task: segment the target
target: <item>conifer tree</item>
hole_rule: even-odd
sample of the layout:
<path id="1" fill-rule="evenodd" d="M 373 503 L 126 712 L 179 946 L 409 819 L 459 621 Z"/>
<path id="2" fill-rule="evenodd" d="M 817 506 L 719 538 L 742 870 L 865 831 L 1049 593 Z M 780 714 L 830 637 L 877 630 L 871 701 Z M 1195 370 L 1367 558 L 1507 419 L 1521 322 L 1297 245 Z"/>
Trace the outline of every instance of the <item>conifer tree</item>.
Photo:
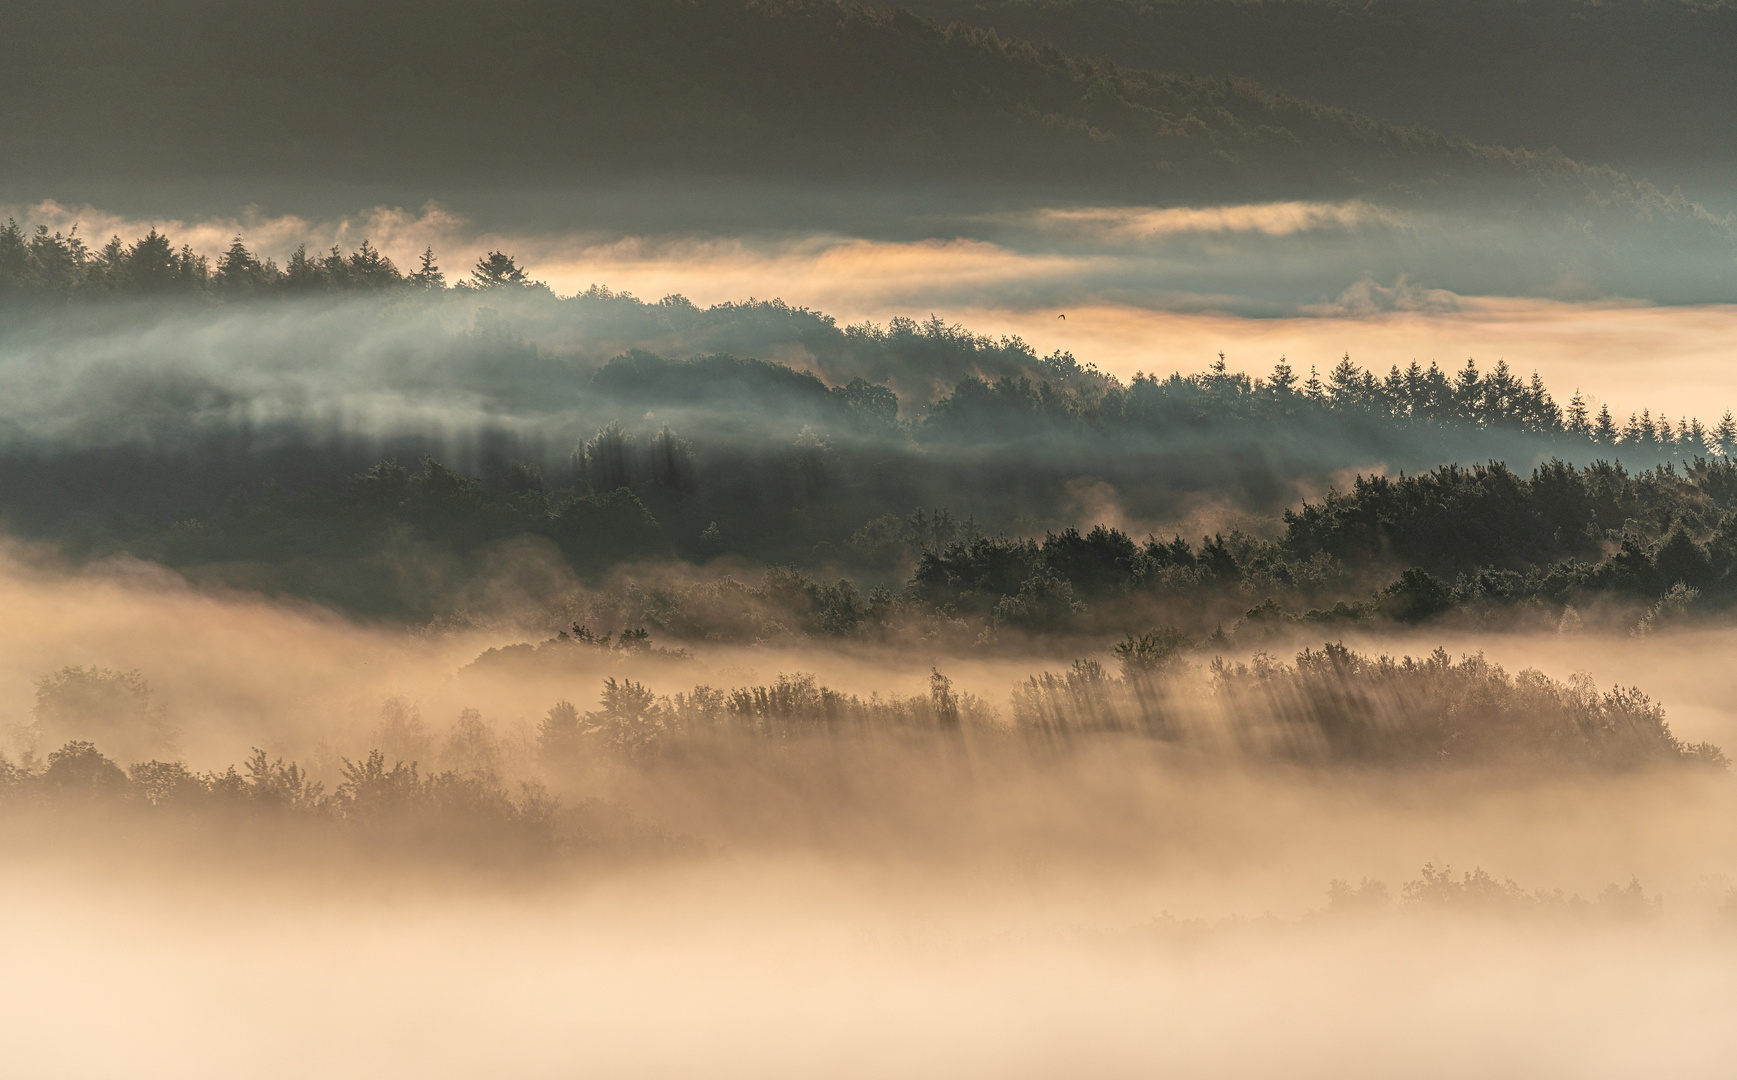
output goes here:
<path id="1" fill-rule="evenodd" d="M 1484 419 L 1484 388 L 1480 375 L 1473 359 L 1468 357 L 1465 367 L 1456 375 L 1453 385 L 1453 402 L 1462 417 L 1476 421 Z"/>
<path id="2" fill-rule="evenodd" d="M 23 231 L 15 220 L 9 219 L 5 227 L 0 229 L 0 293 L 24 288 L 27 281 L 29 268 L 29 254 Z"/>
<path id="3" fill-rule="evenodd" d="M 1581 393 L 1577 387 L 1568 407 L 1566 429 L 1571 433 L 1584 436 L 1590 433 L 1589 413 Z"/>
<path id="4" fill-rule="evenodd" d="M 263 267 L 247 248 L 242 237 L 238 234 L 226 252 L 219 260 L 214 283 L 227 293 L 243 293 L 252 291 L 258 283 Z"/>
<path id="5" fill-rule="evenodd" d="M 1426 413 L 1429 409 L 1429 396 L 1427 379 L 1423 370 L 1414 359 L 1404 373 L 1404 398 L 1408 414 L 1414 416 Z"/>
<path id="6" fill-rule="evenodd" d="M 499 251 L 491 251 L 477 263 L 471 274 L 471 287 L 482 289 L 509 287 L 524 287 L 532 284 L 522 268 L 517 265 L 513 257 Z"/>
<path id="7" fill-rule="evenodd" d="M 1380 396 L 1387 411 L 1394 416 L 1405 416 L 1408 412 L 1408 398 L 1405 379 L 1399 368 L 1395 364 L 1390 366 L 1390 372 L 1380 385 Z"/>
<path id="8" fill-rule="evenodd" d="M 1334 368 L 1329 377 L 1326 392 L 1335 408 L 1346 409 L 1358 403 L 1361 396 L 1363 372 L 1350 360 L 1348 352 Z"/>
<path id="9" fill-rule="evenodd" d="M 1275 397 L 1288 398 L 1296 392 L 1297 379 L 1285 357 L 1281 356 L 1268 379 L 1267 384 L 1269 390 Z"/>
<path id="10" fill-rule="evenodd" d="M 426 247 L 420 258 L 418 269 L 407 278 L 408 282 L 417 287 L 430 290 L 440 290 L 445 288 L 445 275 L 437 264 L 434 252 L 431 245 Z"/>
<path id="11" fill-rule="evenodd" d="M 178 261 L 169 240 L 153 227 L 148 234 L 128 248 L 125 256 L 126 284 L 142 292 L 162 291 L 173 287 L 180 275 Z"/>
<path id="12" fill-rule="evenodd" d="M 1657 427 L 1648 409 L 1642 409 L 1637 429 L 1637 441 L 1649 445 L 1656 445 L 1659 441 Z"/>
<path id="13" fill-rule="evenodd" d="M 1483 397 L 1486 419 L 1492 422 L 1515 419 L 1520 397 L 1520 384 L 1513 376 L 1504 358 L 1499 359 L 1491 374 L 1486 378 Z"/>
<path id="14" fill-rule="evenodd" d="M 1597 419 L 1592 431 L 1593 437 L 1604 443 L 1616 443 L 1619 433 L 1611 415 L 1607 404 L 1601 404 Z"/>
<path id="15" fill-rule="evenodd" d="M 358 249 L 351 254 L 347 261 L 347 283 L 353 287 L 378 290 L 392 287 L 401 283 L 402 277 L 391 259 L 374 248 L 366 237 Z"/>

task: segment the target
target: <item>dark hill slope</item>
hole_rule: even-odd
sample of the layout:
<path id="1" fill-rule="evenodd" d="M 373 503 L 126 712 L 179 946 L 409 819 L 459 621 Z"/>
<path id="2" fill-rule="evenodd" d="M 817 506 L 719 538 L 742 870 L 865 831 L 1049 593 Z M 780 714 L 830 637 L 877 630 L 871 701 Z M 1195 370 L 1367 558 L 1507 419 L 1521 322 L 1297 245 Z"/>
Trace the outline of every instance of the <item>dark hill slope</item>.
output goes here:
<path id="1" fill-rule="evenodd" d="M 1577 199 L 1586 184 L 1608 189 L 1613 178 L 1553 160 L 1517 158 L 1262 91 L 1252 83 L 1140 73 L 971 29 L 807 0 L 768 5 L 715 0 L 496 0 L 252 0 L 15 0 L 0 11 L 6 62 L 0 66 L 0 181 L 34 186 L 98 175 L 117 181 L 312 179 L 441 188 L 539 184 L 663 174 L 831 179 L 1042 183 L 1096 195 L 1161 200 L 1382 195 L 1391 199 L 1498 185 L 1533 192 L 1539 179 Z"/>
<path id="2" fill-rule="evenodd" d="M 1544 149 L 1554 146 L 1571 155 L 1712 192 L 1737 157 L 1737 5 L 1659 0 L 1318 0 L 912 0 L 907 6 L 945 22 L 959 20 L 1136 68 L 1236 76 L 1397 124 L 1418 125 L 1488 143 Z"/>

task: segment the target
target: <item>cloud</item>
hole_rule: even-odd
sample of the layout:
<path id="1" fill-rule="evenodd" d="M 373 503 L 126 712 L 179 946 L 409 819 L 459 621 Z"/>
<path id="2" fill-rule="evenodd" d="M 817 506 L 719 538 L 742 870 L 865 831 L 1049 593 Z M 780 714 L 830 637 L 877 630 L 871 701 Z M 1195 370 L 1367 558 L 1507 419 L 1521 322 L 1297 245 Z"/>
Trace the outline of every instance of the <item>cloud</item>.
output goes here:
<path id="1" fill-rule="evenodd" d="M 1345 290 L 1332 302 L 1302 306 L 1299 313 L 1308 316 L 1345 316 L 1366 317 L 1389 311 L 1446 313 L 1458 310 L 1459 298 L 1448 290 L 1422 288 L 1410 282 L 1405 275 L 1401 275 L 1392 286 L 1384 286 L 1366 275 Z"/>
<path id="2" fill-rule="evenodd" d="M 1043 209 L 1017 217 L 1039 228 L 1057 232 L 1081 234 L 1109 240 L 1145 240 L 1195 233 L 1255 233 L 1267 236 L 1283 236 L 1328 229 L 1351 229 L 1369 225 L 1402 226 L 1405 219 L 1394 210 L 1359 200 L 1337 203 L 1289 202 L 1191 207 L 1104 207 Z"/>

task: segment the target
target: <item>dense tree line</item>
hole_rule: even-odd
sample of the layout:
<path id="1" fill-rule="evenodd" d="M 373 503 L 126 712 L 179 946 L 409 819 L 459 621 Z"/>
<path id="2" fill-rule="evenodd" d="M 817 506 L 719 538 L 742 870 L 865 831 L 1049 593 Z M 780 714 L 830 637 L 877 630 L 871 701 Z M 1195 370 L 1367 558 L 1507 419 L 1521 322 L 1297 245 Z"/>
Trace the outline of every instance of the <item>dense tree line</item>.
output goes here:
<path id="1" fill-rule="evenodd" d="M 1239 600 L 1272 602 L 1298 616 L 1314 608 L 1370 617 L 1424 618 L 1466 605 L 1591 604 L 1600 597 L 1645 606 L 1682 585 L 1709 612 L 1737 604 L 1737 464 L 1702 459 L 1683 471 L 1667 465 L 1636 474 L 1603 462 L 1580 470 L 1554 461 L 1523 478 L 1502 466 L 1446 467 L 1415 477 L 1361 477 L 1351 490 L 1285 513 L 1283 536 L 1270 542 L 1238 532 L 1199 540 L 1135 538 L 1105 525 L 1028 537 L 987 534 L 973 519 L 921 512 L 877 517 L 829 552 L 815 569 L 836 568 L 878 585 L 818 581 L 795 567 L 774 571 L 760 600 L 783 613 L 760 621 L 822 634 L 863 632 L 902 611 L 911 619 L 938 613 L 1039 633 L 1108 629 L 1129 604 L 1217 598 L 1197 611 L 1220 619 L 1240 617 Z M 534 468 L 516 464 L 495 484 L 464 476 L 428 459 L 415 472 L 389 461 L 338 485 L 275 488 L 131 546 L 136 552 L 178 566 L 245 564 L 319 566 L 321 596 L 362 610 L 436 615 L 451 597 L 417 594 L 403 571 L 382 572 L 409 554 L 473 553 L 524 537 L 544 537 L 582 573 L 687 554 L 700 562 L 743 544 L 712 521 L 701 526 L 689 446 L 665 428 L 642 449 L 612 426 L 585 443 L 575 455 L 571 486 L 551 488 Z M 658 628 L 701 639 L 719 629 L 712 616 L 668 610 Z M 805 449 L 791 446 L 781 467 L 783 484 L 804 485 Z M 888 589 L 887 572 L 914 566 L 904 586 Z M 690 589 L 675 608 L 717 603 Z M 729 637 L 764 635 L 737 616 Z M 691 535 L 678 538 L 669 522 L 684 522 Z M 665 520 L 649 508 L 673 507 Z"/>
<path id="2" fill-rule="evenodd" d="M 379 750 L 343 764 L 341 781 L 329 792 L 300 766 L 255 750 L 239 770 L 233 766 L 220 773 L 193 770 L 180 761 L 145 761 L 123 768 L 89 741 L 69 741 L 39 761 L 20 764 L 0 760 L 0 811 L 14 817 L 35 813 L 78 821 L 73 815 L 104 814 L 137 822 L 196 829 L 208 838 L 220 830 L 246 844 L 250 830 L 272 830 L 279 839 L 299 837 L 354 843 L 365 851 L 452 855 L 499 864 L 538 858 L 596 843 L 582 832 L 584 815 L 564 808 L 537 785 L 527 784 L 512 794 L 495 777 L 451 771 L 424 773 L 413 763 L 387 763 Z"/>
<path id="3" fill-rule="evenodd" d="M 895 317 L 885 328 L 866 323 L 841 328 L 825 315 L 771 301 L 720 305 L 703 312 L 679 295 L 651 304 L 596 286 L 565 301 L 589 319 L 598 315 L 641 336 L 709 324 L 738 339 L 751 327 L 810 347 L 824 372 L 828 353 L 843 352 L 873 377 L 853 376 L 844 392 L 877 395 L 877 407 L 896 413 L 897 399 L 878 383 L 902 373 L 861 352 L 895 352 L 900 368 L 961 374 L 922 411 L 924 433 L 1020 438 L 1053 423 L 1159 427 L 1196 422 L 1309 420 L 1321 413 L 1574 437 L 1655 457 L 1737 452 L 1737 425 L 1728 410 L 1715 425 L 1641 408 L 1624 418 L 1603 406 L 1592 412 L 1577 389 L 1566 405 L 1558 403 L 1536 373 L 1522 378 L 1501 359 L 1486 375 L 1471 358 L 1459 369 L 1445 370 L 1436 362 L 1368 371 L 1345 356 L 1323 375 L 1312 366 L 1306 378 L 1282 358 L 1265 379 L 1229 371 L 1223 357 L 1201 375 L 1138 375 L 1125 385 L 1061 351 L 1041 359 L 1019 338 L 991 340 L 931 316 L 927 322 Z M 298 247 L 283 267 L 254 255 L 239 236 L 215 264 L 154 230 L 127 245 L 116 236 L 94 253 L 78 238 L 37 226 L 31 235 L 11 219 L 0 231 L 0 300 L 187 292 L 234 300 L 344 292 L 449 291 L 432 249 L 425 250 L 417 269 L 406 275 L 367 241 L 345 256 L 337 247 L 317 257 Z M 691 365 L 675 368 L 653 353 L 634 349 L 613 362 L 596 387 L 648 403 L 690 404 L 726 388 L 729 379 Z M 530 279 L 512 256 L 495 250 L 482 258 L 455 290 L 549 290 Z M 490 314 L 473 336 L 523 348 L 498 314 Z"/>
<path id="4" fill-rule="evenodd" d="M 1737 605 L 1737 464 L 1700 459 L 1683 471 L 1667 465 L 1635 475 L 1602 461 L 1582 470 L 1553 461 L 1524 478 L 1497 464 L 1470 469 L 1448 466 L 1417 477 L 1362 477 L 1351 490 L 1285 513 L 1283 536 L 1269 542 L 1238 533 L 1209 537 L 1197 545 L 1178 537 L 1140 541 L 1101 525 L 1085 533 L 1070 529 L 1038 539 L 978 536 L 923 550 L 905 594 L 942 609 L 1041 630 L 1098 624 L 1086 614 L 1096 605 L 1113 624 L 1132 597 L 1256 599 L 1262 603 L 1238 617 L 1255 633 L 1289 623 L 1387 617 L 1413 622 L 1469 607 L 1497 616 L 1546 604 L 1552 626 L 1566 604 L 1590 608 L 1608 599 L 1649 610 L 1649 622 Z M 1370 594 L 1372 577 L 1389 582 Z M 1211 604 L 1194 610 L 1215 618 Z"/>
<path id="5" fill-rule="evenodd" d="M 806 740 L 832 745 L 847 756 L 867 737 L 899 736 L 934 751 L 958 754 L 976 744 L 1021 741 L 1046 758 L 1088 738 L 1119 734 L 1201 746 L 1245 758 L 1324 764 L 1363 762 L 1459 767 L 1499 763 L 1509 767 L 1630 769 L 1692 765 L 1726 768 L 1724 753 L 1711 744 L 1686 744 L 1672 735 L 1662 709 L 1635 687 L 1600 692 L 1584 679 L 1560 683 L 1531 670 L 1512 676 L 1477 655 L 1454 661 L 1441 649 L 1424 658 L 1368 657 L 1332 644 L 1299 653 L 1290 665 L 1260 653 L 1250 663 L 1195 665 L 1179 659 L 1183 639 L 1161 631 L 1121 643 L 1119 678 L 1088 659 L 1066 672 L 1033 676 L 1013 690 L 1011 725 L 988 702 L 954 689 L 950 679 L 934 670 L 926 694 L 863 698 L 818 684 L 811 675 L 781 676 L 774 684 L 658 695 L 633 679 L 607 677 L 593 711 L 558 700 L 537 726 L 534 760 L 517 763 L 524 776 L 512 794 L 497 767 L 492 726 L 468 709 L 448 736 L 468 765 L 429 773 L 376 747 L 358 760 L 342 759 L 332 791 L 301 767 L 256 749 L 240 768 L 200 772 L 177 760 L 147 760 L 124 768 L 88 740 L 70 739 L 43 758 L 0 759 L 0 814 L 74 815 L 102 812 L 182 826 L 290 829 L 413 853 L 445 853 L 509 863 L 591 848 L 607 840 L 596 808 L 565 808 L 536 777 L 582 776 L 596 766 L 644 768 Z M 398 739 L 421 722 L 390 700 L 374 738 Z M 597 648 L 601 642 L 568 639 L 570 647 Z M 669 840 L 641 828 L 638 839 Z"/>
<path id="6" fill-rule="evenodd" d="M 1682 458 L 1737 452 L 1737 422 L 1727 410 L 1714 427 L 1684 416 L 1675 421 L 1644 408 L 1620 422 L 1604 404 L 1593 414 L 1577 389 L 1566 407 L 1559 406 L 1536 373 L 1522 380 L 1502 359 L 1485 375 L 1472 359 L 1450 374 L 1433 361 L 1426 368 L 1414 360 L 1404 370 L 1393 364 L 1385 376 L 1359 367 L 1347 354 L 1322 378 L 1314 368 L 1304 380 L 1282 359 L 1264 380 L 1228 371 L 1222 357 L 1201 375 L 1138 375 L 1125 386 L 1103 377 L 1085 381 L 1069 379 L 1072 357 L 1051 358 L 1056 384 L 1003 375 L 994 381 L 969 376 L 931 406 L 924 421 L 932 429 L 970 435 L 1021 434 L 1059 422 L 1108 427 L 1146 427 L 1233 422 L 1306 424 L 1323 418 L 1389 421 L 1423 426 L 1506 430 L 1625 450 L 1649 458 L 1661 455 Z"/>
<path id="7" fill-rule="evenodd" d="M 943 512 L 885 516 L 860 529 L 846 549 L 862 566 L 915 567 L 901 587 L 865 586 L 847 576 L 833 580 L 791 567 L 773 568 L 756 585 L 728 575 L 697 581 L 662 581 L 655 572 L 623 588 L 586 592 L 571 612 L 591 625 L 645 627 L 673 639 L 763 641 L 791 634 L 897 640 L 918 636 L 1005 650 L 1025 635 L 1108 635 L 1147 619 L 1168 619 L 1195 636 L 1257 643 L 1273 633 L 1369 621 L 1472 617 L 1484 624 L 1525 622 L 1555 628 L 1606 617 L 1647 632 L 1737 605 L 1737 467 L 1721 460 L 1634 474 L 1603 462 L 1582 470 L 1554 462 L 1523 478 L 1496 464 L 1474 469 L 1444 468 L 1418 477 L 1372 478 L 1287 515 L 1280 538 L 1268 541 L 1236 531 L 1194 543 L 1177 536 L 1139 540 L 1114 527 L 1070 528 L 1038 538 L 987 534 L 972 520 Z"/>
<path id="8" fill-rule="evenodd" d="M 174 242 L 154 228 L 128 245 L 116 235 L 93 251 L 74 227 L 66 234 L 39 224 L 30 232 L 10 218 L 0 230 L 0 302 L 43 301 L 139 296 L 160 297 L 179 295 L 239 300 L 278 296 L 304 296 L 338 292 L 390 293 L 446 290 L 448 284 L 432 248 L 425 249 L 416 268 L 406 274 L 367 240 L 346 255 L 336 246 L 323 253 L 309 253 L 305 245 L 298 246 L 281 268 L 273 258 L 258 258 L 239 235 L 217 260 Z M 479 259 L 468 278 L 455 283 L 454 289 L 545 288 L 530 280 L 512 257 L 496 250 Z"/>

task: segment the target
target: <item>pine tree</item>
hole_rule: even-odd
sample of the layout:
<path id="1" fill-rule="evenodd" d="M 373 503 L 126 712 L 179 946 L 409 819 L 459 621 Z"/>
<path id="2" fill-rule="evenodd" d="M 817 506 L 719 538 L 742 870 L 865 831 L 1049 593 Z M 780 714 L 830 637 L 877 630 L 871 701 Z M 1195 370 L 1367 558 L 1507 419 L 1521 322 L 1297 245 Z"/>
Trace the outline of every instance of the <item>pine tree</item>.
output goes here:
<path id="1" fill-rule="evenodd" d="M 1577 388 L 1570 402 L 1567 412 L 1567 423 L 1566 430 L 1570 433 L 1583 436 L 1590 433 L 1589 413 L 1582 395 Z M 1608 420 L 1608 411 L 1604 415 Z"/>
<path id="2" fill-rule="evenodd" d="M 1484 381 L 1484 407 L 1486 419 L 1490 422 L 1508 421 L 1521 418 L 1520 413 L 1521 386 L 1513 376 L 1504 358 L 1499 360 L 1491 373 Z"/>
<path id="3" fill-rule="evenodd" d="M 29 252 L 23 232 L 15 220 L 9 219 L 5 227 L 0 229 L 0 293 L 20 289 L 26 285 L 29 275 Z"/>
<path id="4" fill-rule="evenodd" d="M 1653 446 L 1659 442 L 1657 427 L 1651 416 L 1649 409 L 1642 409 L 1637 429 L 1637 441 Z"/>
<path id="5" fill-rule="evenodd" d="M 1409 400 L 1404 376 L 1396 365 L 1391 365 L 1390 372 L 1381 385 L 1381 398 L 1387 410 L 1393 415 L 1402 416 L 1409 413 Z"/>
<path id="6" fill-rule="evenodd" d="M 1718 426 L 1713 433 L 1713 437 L 1716 442 L 1718 450 L 1723 456 L 1730 457 L 1737 453 L 1737 421 L 1729 409 L 1724 414 Z"/>
<path id="7" fill-rule="evenodd" d="M 1357 404 L 1361 396 L 1363 372 L 1350 359 L 1347 353 L 1330 373 L 1327 386 L 1327 393 L 1332 403 L 1336 408 L 1347 409 Z"/>
<path id="8" fill-rule="evenodd" d="M 1414 416 L 1428 413 L 1430 408 L 1429 389 L 1425 374 L 1419 364 L 1414 359 L 1404 373 L 1404 398 L 1408 414 Z"/>
<path id="9" fill-rule="evenodd" d="M 353 287 L 378 290 L 390 288 L 402 283 L 402 277 L 391 259 L 373 248 L 369 240 L 364 238 L 359 248 L 347 260 L 347 283 Z"/>
<path id="10" fill-rule="evenodd" d="M 1426 404 L 1425 408 L 1428 415 L 1435 417 L 1447 416 L 1454 414 L 1454 391 L 1447 376 L 1433 360 L 1424 376 Z"/>
<path id="11" fill-rule="evenodd" d="M 309 258 L 305 245 L 299 245 L 291 257 L 285 269 L 285 283 L 288 288 L 297 292 L 321 291 L 328 287 L 330 283 L 323 260 Z"/>
<path id="12" fill-rule="evenodd" d="M 1534 370 L 1523 392 L 1525 401 L 1524 418 L 1532 429 L 1538 431 L 1560 431 L 1564 427 L 1562 410 L 1557 406 L 1545 387 L 1539 374 Z"/>
<path id="13" fill-rule="evenodd" d="M 471 274 L 471 287 L 481 289 L 508 287 L 523 287 L 532 284 L 521 267 L 517 265 L 513 257 L 499 251 L 491 251 L 477 263 Z"/>
<path id="14" fill-rule="evenodd" d="M 194 252 L 189 245 L 184 244 L 175 258 L 175 282 L 182 287 L 197 288 L 207 285 L 209 281 L 209 266 L 207 257 Z"/>
<path id="15" fill-rule="evenodd" d="M 437 291 L 445 288 L 445 276 L 437 264 L 432 246 L 428 246 L 420 257 L 418 269 L 408 277 L 407 281 L 415 287 Z"/>
<path id="16" fill-rule="evenodd" d="M 1592 430 L 1592 436 L 1601 442 L 1608 443 L 1615 443 L 1620 435 L 1619 431 L 1608 408 L 1608 404 L 1601 404 L 1600 409 Z"/>
<path id="17" fill-rule="evenodd" d="M 1460 415 L 1468 419 L 1479 420 L 1484 419 L 1484 387 L 1473 359 L 1468 357 L 1465 367 L 1456 375 L 1453 385 L 1453 401 Z"/>
<path id="18" fill-rule="evenodd" d="M 1282 355 L 1280 360 L 1275 366 L 1267 381 L 1267 388 L 1272 395 L 1279 398 L 1288 398 L 1296 392 L 1297 379 L 1292 369 Z"/>
<path id="19" fill-rule="evenodd" d="M 148 292 L 172 288 L 179 276 L 179 269 L 174 251 L 167 237 L 161 234 L 153 227 L 146 237 L 140 239 L 127 249 L 125 259 L 127 284 L 138 290 Z"/>
<path id="20" fill-rule="evenodd" d="M 348 288 L 351 283 L 348 266 L 338 246 L 334 245 L 319 261 L 326 282 L 329 287 L 340 289 Z"/>
<path id="21" fill-rule="evenodd" d="M 227 251 L 219 260 L 215 278 L 216 285 L 227 293 L 238 294 L 252 291 L 258 282 L 263 267 L 246 247 L 242 237 L 237 235 Z"/>
<path id="22" fill-rule="evenodd" d="M 1315 366 L 1311 364 L 1311 372 L 1309 377 L 1303 385 L 1303 395 L 1313 401 L 1320 402 L 1324 396 L 1324 387 L 1318 376 Z"/>
<path id="23" fill-rule="evenodd" d="M 46 226 L 38 225 L 29 245 L 30 274 L 35 288 L 53 293 L 68 294 L 82 283 L 88 252 L 81 238 L 77 236 L 76 225 L 68 236 L 55 231 L 51 236 Z"/>
<path id="24" fill-rule="evenodd" d="M 1372 372 L 1364 371 L 1358 384 L 1357 403 L 1364 409 L 1385 411 L 1385 398 L 1382 382 L 1374 376 Z"/>

